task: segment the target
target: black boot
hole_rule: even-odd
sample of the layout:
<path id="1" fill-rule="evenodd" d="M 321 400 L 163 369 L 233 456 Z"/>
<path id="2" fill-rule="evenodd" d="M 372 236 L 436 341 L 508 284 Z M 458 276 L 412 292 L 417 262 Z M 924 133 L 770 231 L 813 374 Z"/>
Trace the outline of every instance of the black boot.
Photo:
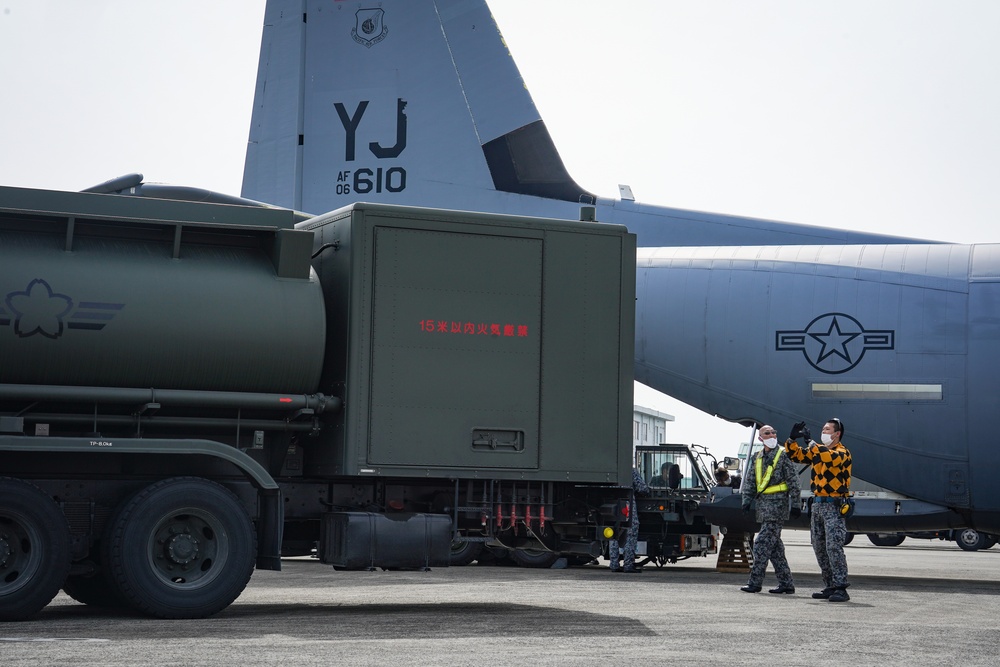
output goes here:
<path id="1" fill-rule="evenodd" d="M 825 587 L 822 591 L 816 592 L 812 594 L 812 598 L 817 599 L 829 599 L 830 597 L 836 589 L 831 587 Z"/>
<path id="2" fill-rule="evenodd" d="M 830 602 L 842 602 L 850 600 L 850 597 L 847 592 L 845 587 L 840 587 L 842 588 L 837 588 L 829 595 L 828 600 Z"/>

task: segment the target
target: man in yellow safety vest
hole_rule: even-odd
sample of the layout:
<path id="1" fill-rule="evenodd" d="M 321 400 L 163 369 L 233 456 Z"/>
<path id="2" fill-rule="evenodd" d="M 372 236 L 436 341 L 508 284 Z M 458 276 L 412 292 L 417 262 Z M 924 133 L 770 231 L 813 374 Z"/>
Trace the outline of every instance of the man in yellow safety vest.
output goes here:
<path id="1" fill-rule="evenodd" d="M 765 425 L 760 427 L 758 438 L 763 444 L 763 449 L 752 457 L 742 488 L 742 508 L 747 515 L 755 510 L 755 520 L 762 526 L 753 543 L 753 562 L 748 583 L 740 589 L 748 594 L 761 591 L 768 560 L 773 564 L 778 583 L 777 587 L 768 591 L 773 594 L 793 594 L 795 590 L 781 537 L 783 523 L 790 517 L 796 518 L 801 514 L 800 503 L 800 486 L 794 465 L 782 448 L 777 446 L 777 434 L 773 426 Z"/>

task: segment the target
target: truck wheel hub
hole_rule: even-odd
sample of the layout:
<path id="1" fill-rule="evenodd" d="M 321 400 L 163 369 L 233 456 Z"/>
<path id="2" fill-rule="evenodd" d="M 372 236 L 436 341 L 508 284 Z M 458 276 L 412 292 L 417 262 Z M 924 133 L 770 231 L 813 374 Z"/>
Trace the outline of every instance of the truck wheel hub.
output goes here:
<path id="1" fill-rule="evenodd" d="M 167 554 L 171 561 L 180 564 L 187 564 L 194 560 L 198 557 L 199 549 L 199 541 L 189 534 L 174 535 L 168 542 L 167 547 Z"/>

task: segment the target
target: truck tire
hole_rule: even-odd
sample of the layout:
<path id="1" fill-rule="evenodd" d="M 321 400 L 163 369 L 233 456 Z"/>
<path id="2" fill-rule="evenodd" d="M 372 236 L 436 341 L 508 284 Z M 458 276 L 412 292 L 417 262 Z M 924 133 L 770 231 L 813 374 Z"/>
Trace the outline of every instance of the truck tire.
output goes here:
<path id="1" fill-rule="evenodd" d="M 873 545 L 877 546 L 892 547 L 900 545 L 905 539 L 905 535 L 893 534 L 888 534 L 868 533 L 867 536 Z"/>
<path id="2" fill-rule="evenodd" d="M 449 556 L 449 565 L 454 566 L 465 566 L 470 564 L 479 558 L 483 548 L 483 542 L 453 541 L 451 545 L 451 550 Z"/>
<path id="3" fill-rule="evenodd" d="M 519 565 L 523 567 L 544 568 L 548 568 L 552 566 L 559 557 L 559 554 L 543 550 L 523 549 L 516 549 L 511 552 L 512 559 Z"/>
<path id="4" fill-rule="evenodd" d="M 19 621 L 28 619 L 43 609 L 56 595 L 66 579 L 71 565 L 70 532 L 66 519 L 53 499 L 36 486 L 18 479 L 0 476 L 0 621 Z"/>
<path id="5" fill-rule="evenodd" d="M 507 566 L 516 565 L 513 561 L 512 552 L 508 548 L 484 545 L 478 560 L 480 565 L 484 565 Z"/>
<path id="6" fill-rule="evenodd" d="M 123 504 L 112 519 L 110 537 L 106 541 L 104 557 L 109 578 L 114 588 L 127 603 L 143 613 L 162 618 L 203 618 L 223 610 L 240 595 L 252 575 L 256 558 L 256 536 L 251 519 L 235 495 L 217 483 L 198 478 L 182 477 L 163 480 L 144 489 Z"/>
<path id="7" fill-rule="evenodd" d="M 63 592 L 76 601 L 89 606 L 108 609 L 117 609 L 128 608 L 128 604 L 119 594 L 108 578 L 107 570 L 98 563 L 94 572 L 88 575 L 69 575 L 63 585 Z M 92 554 L 101 554 L 100 543 L 92 550 Z"/>
<path id="8" fill-rule="evenodd" d="M 988 547 L 984 546 L 988 543 L 988 538 L 982 533 L 970 528 L 955 531 L 955 540 L 959 547 L 966 551 L 977 551 Z"/>
<path id="9" fill-rule="evenodd" d="M 63 584 L 63 590 L 69 597 L 85 605 L 110 609 L 118 609 L 128 606 L 108 580 L 104 573 L 99 572 L 90 576 L 69 576 Z"/>
<path id="10" fill-rule="evenodd" d="M 128 604 L 118 593 L 110 581 L 106 567 L 100 561 L 103 551 L 102 544 L 110 538 L 111 526 L 109 521 L 105 526 L 103 538 L 96 543 L 91 549 L 91 555 L 97 562 L 93 563 L 93 572 L 86 575 L 70 575 L 66 580 L 63 586 L 63 592 L 76 601 L 89 606 L 108 609 L 119 609 L 128 608 Z"/>

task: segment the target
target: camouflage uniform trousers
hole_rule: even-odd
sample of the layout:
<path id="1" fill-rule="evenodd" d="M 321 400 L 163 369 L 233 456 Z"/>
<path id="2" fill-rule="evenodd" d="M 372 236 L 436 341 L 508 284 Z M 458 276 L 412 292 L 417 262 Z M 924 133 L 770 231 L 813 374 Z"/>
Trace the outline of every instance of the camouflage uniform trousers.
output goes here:
<path id="1" fill-rule="evenodd" d="M 818 502 L 814 501 L 811 510 L 811 541 L 826 588 L 845 588 L 848 584 L 848 571 L 844 548 L 844 543 L 847 535 L 846 524 L 835 502 Z"/>
<path id="2" fill-rule="evenodd" d="M 768 561 L 772 563 L 779 585 L 790 588 L 794 587 L 792 575 L 785 553 L 784 545 L 781 539 L 782 522 L 776 521 L 767 521 L 761 523 L 761 528 L 754 540 L 753 547 L 753 565 L 751 569 L 748 585 L 761 588 L 763 582 Z"/>
<path id="3" fill-rule="evenodd" d="M 624 557 L 623 570 L 631 570 L 635 569 L 635 555 L 637 547 L 637 540 L 639 529 L 639 524 L 635 502 L 631 502 L 630 513 L 632 520 L 626 532 L 626 538 L 624 550 Z M 616 537 L 610 540 L 609 551 L 610 569 L 616 572 L 619 568 L 619 539 Z"/>

